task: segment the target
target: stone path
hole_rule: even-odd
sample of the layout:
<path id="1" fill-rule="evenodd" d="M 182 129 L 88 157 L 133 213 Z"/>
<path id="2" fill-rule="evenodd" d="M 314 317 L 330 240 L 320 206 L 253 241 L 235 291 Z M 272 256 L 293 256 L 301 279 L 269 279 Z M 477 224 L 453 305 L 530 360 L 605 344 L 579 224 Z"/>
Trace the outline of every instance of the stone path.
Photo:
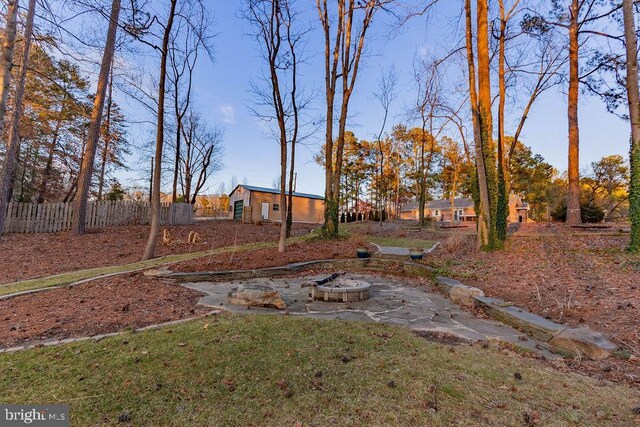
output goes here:
<path id="1" fill-rule="evenodd" d="M 303 283 L 324 278 L 327 274 L 300 278 L 267 279 L 262 278 L 224 282 L 210 282 L 182 283 L 183 286 L 200 291 L 206 294 L 198 303 L 217 308 L 222 308 L 232 312 L 247 314 L 265 313 L 279 315 L 306 316 L 321 319 L 383 322 L 408 327 L 413 330 L 448 333 L 472 341 L 495 339 L 506 341 L 540 353 L 548 358 L 558 358 L 549 349 L 547 344 L 525 336 L 520 332 L 497 321 L 479 318 L 453 304 L 439 293 L 431 293 L 404 283 L 399 279 L 391 279 L 368 275 L 348 274 L 343 278 L 366 281 L 372 284 L 369 299 L 365 301 L 344 303 L 313 301 L 308 298 L 309 289 L 300 287 Z M 288 306 L 287 311 L 267 308 L 247 307 L 227 304 L 228 293 L 241 287 L 253 285 L 266 286 L 278 291 Z"/>
<path id="2" fill-rule="evenodd" d="M 388 246 L 382 246 L 372 243 L 378 250 L 379 253 L 385 255 L 409 256 L 409 248 L 402 247 Z M 425 250 L 425 255 L 431 252 L 440 244 L 437 241 L 431 248 Z"/>

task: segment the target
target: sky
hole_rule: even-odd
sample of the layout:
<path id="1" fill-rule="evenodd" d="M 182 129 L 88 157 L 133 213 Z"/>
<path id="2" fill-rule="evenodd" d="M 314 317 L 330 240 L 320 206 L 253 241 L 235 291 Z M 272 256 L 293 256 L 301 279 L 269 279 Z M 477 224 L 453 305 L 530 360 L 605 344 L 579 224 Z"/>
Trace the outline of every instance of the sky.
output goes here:
<path id="1" fill-rule="evenodd" d="M 215 16 L 215 63 L 203 58 L 198 66 L 194 77 L 195 103 L 207 122 L 224 130 L 224 168 L 211 179 L 204 193 L 216 192 L 220 182 L 224 182 L 228 193 L 232 177 L 253 185 L 271 187 L 279 172 L 279 146 L 267 133 L 263 124 L 251 114 L 250 81 L 258 79 L 262 65 L 255 40 L 248 35 L 252 29 L 240 15 L 241 1 L 211 0 L 210 9 Z M 387 70 L 392 64 L 399 74 L 398 96 L 391 107 L 390 125 L 407 122 L 407 112 L 415 96 L 412 74 L 415 57 L 437 55 L 451 45 L 454 35 L 450 27 L 458 24 L 459 3 L 441 2 L 428 18 L 416 18 L 400 31 L 392 30 L 392 17 L 382 15 L 374 22 L 368 42 L 368 53 L 364 58 L 351 103 L 348 127 L 361 139 L 370 139 L 379 132 L 383 111 L 373 96 L 382 70 Z M 547 92 L 534 104 L 520 139 L 562 172 L 567 166 L 567 118 L 565 89 L 560 87 Z M 579 109 L 580 133 L 580 169 L 585 170 L 589 163 L 609 154 L 628 155 L 628 123 L 607 112 L 600 99 L 581 94 Z M 301 79 L 307 90 L 315 91 L 319 94 L 314 104 L 318 115 L 323 111 L 324 71 L 322 52 L 324 48 L 314 1 L 302 0 L 297 3 L 303 13 L 301 18 L 312 27 L 307 49 L 310 58 L 301 70 Z M 324 171 L 312 159 L 320 150 L 325 132 L 322 126 L 305 145 L 298 148 L 296 162 L 298 192 L 324 194 Z M 124 185 L 147 187 L 142 172 L 131 171 L 121 175 Z M 507 134 L 512 133 L 521 108 L 512 105 L 507 108 Z M 460 77 L 453 76 L 450 83 Z"/>

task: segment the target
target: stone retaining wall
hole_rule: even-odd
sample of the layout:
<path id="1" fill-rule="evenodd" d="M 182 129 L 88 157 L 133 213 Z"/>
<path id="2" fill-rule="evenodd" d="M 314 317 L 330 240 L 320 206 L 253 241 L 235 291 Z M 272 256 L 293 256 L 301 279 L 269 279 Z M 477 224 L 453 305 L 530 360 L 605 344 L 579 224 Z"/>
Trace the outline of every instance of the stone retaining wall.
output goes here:
<path id="1" fill-rule="evenodd" d="M 609 357 L 617 350 L 617 346 L 609 341 L 602 333 L 593 331 L 587 327 L 572 328 L 566 325 L 553 322 L 536 314 L 531 313 L 516 306 L 509 302 L 494 298 L 484 296 L 483 291 L 478 288 L 471 287 L 451 278 L 439 276 L 436 280 L 436 286 L 444 293 L 449 296 L 452 301 L 461 305 L 472 306 L 480 308 L 493 318 L 516 328 L 539 340 L 550 343 L 554 347 L 564 353 L 580 357 L 585 357 L 596 360 L 601 360 Z"/>

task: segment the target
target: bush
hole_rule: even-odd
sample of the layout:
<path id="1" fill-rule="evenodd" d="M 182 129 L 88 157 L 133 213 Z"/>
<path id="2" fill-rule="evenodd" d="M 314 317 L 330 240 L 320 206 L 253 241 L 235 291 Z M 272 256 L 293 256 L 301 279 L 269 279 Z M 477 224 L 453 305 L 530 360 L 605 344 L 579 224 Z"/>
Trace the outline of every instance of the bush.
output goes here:
<path id="1" fill-rule="evenodd" d="M 605 216 L 604 210 L 593 200 L 583 200 L 581 203 L 581 220 L 585 223 L 597 223 L 602 222 Z M 566 221 L 567 209 L 566 200 L 562 200 L 550 214 L 552 219 L 559 221 Z"/>
<path id="2" fill-rule="evenodd" d="M 465 245 L 467 240 L 464 234 L 459 232 L 454 232 L 446 238 L 441 244 L 442 248 L 448 253 L 454 253 L 459 252 Z"/>

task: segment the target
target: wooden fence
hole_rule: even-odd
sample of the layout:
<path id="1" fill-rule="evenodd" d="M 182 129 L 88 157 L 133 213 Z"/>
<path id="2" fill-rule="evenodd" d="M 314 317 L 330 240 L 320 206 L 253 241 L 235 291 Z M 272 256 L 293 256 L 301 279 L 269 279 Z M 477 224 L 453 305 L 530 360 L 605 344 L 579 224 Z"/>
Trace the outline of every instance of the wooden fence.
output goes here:
<path id="1" fill-rule="evenodd" d="M 71 227 L 73 212 L 73 203 L 9 203 L 7 215 L 3 231 L 4 234 L 13 233 L 49 233 L 67 230 Z M 87 207 L 86 228 L 92 229 L 116 225 L 143 224 L 148 224 L 150 220 L 150 204 L 146 202 L 124 201 L 108 201 L 104 202 L 89 202 Z M 193 223 L 193 205 L 181 203 L 163 203 L 161 210 L 161 223 L 165 225 L 186 225 Z"/>

